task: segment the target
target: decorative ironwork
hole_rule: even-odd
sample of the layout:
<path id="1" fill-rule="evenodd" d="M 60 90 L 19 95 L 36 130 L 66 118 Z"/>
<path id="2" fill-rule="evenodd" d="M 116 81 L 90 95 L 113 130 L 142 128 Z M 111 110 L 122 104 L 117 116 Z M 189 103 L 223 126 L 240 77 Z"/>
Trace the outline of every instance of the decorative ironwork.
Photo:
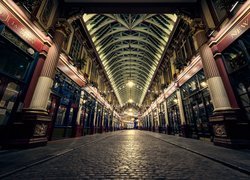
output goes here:
<path id="1" fill-rule="evenodd" d="M 83 18 L 90 35 L 96 47 L 101 60 L 109 78 L 112 86 L 119 101 L 120 105 L 125 105 L 130 98 L 134 100 L 134 103 L 141 104 L 146 94 L 152 78 L 166 46 L 174 26 L 177 19 L 177 16 L 173 14 L 84 14 Z M 139 86 L 144 88 L 131 88 L 127 87 L 127 83 L 128 79 L 134 83 L 135 87 Z"/>

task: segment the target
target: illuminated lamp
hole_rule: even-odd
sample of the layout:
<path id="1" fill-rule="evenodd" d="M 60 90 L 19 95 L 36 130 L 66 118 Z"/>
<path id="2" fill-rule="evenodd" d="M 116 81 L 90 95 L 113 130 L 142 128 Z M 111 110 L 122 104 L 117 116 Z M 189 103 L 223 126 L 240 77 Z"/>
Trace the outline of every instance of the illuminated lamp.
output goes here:
<path id="1" fill-rule="evenodd" d="M 134 83 L 131 81 L 129 81 L 126 85 L 131 88 L 132 87 L 134 86 Z"/>
<path id="2" fill-rule="evenodd" d="M 133 103 L 133 100 L 131 99 L 128 100 L 129 103 Z"/>

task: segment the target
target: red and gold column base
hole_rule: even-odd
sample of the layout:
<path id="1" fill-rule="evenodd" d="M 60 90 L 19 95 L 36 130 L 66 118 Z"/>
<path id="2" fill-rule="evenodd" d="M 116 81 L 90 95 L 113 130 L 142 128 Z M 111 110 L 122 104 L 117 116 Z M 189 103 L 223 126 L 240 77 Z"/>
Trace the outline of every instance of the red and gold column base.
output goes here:
<path id="1" fill-rule="evenodd" d="M 222 111 L 214 112 L 214 113 L 210 118 L 210 122 L 212 123 L 214 135 L 214 139 L 213 141 L 215 145 L 217 145 L 232 148 L 241 148 L 250 147 L 250 131 L 249 133 L 250 126 L 249 122 L 243 120 L 238 110 L 225 110 L 227 111 Z"/>
<path id="2" fill-rule="evenodd" d="M 21 112 L 16 114 L 13 125 L 10 127 L 10 131 L 8 135 L 8 138 L 6 142 L 6 146 L 15 146 L 24 147 L 39 146 L 46 145 L 48 140 L 48 133 L 49 127 L 51 123 L 51 118 L 46 111 L 40 110 L 34 110 L 26 109 Z"/>

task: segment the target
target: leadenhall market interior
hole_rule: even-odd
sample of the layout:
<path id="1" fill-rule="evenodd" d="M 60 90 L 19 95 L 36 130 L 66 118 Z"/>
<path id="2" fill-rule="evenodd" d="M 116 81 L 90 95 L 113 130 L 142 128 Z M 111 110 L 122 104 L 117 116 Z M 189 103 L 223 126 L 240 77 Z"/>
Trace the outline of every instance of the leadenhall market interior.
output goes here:
<path id="1" fill-rule="evenodd" d="M 235 147 L 249 147 L 250 141 L 250 1 L 244 0 L 194 0 L 178 1 L 167 0 L 143 1 L 89 0 L 37 0 L 33 1 L 23 0 L 0 0 L 0 147 L 31 146 L 37 146 L 46 145 L 48 141 L 105 133 L 133 128 L 139 131 L 151 131 L 171 136 L 194 139 L 198 141 L 208 141 L 216 146 Z"/>

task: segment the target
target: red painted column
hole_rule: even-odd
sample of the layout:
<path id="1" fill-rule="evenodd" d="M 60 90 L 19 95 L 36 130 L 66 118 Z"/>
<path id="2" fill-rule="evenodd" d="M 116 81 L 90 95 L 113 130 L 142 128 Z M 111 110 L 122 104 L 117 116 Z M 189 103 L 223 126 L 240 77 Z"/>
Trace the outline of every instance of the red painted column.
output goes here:
<path id="1" fill-rule="evenodd" d="M 36 85 L 37 85 L 38 79 L 40 75 L 46 58 L 47 52 L 42 52 L 39 54 L 39 58 L 38 60 L 31 80 L 25 97 L 24 102 L 24 108 L 28 108 L 30 105 L 30 103 L 32 99 L 32 97 L 34 93 Z"/>
<path id="2" fill-rule="evenodd" d="M 43 145 L 47 143 L 48 139 L 47 139 L 49 127 L 51 122 L 51 118 L 48 114 L 47 109 L 47 105 L 53 83 L 53 81 L 59 59 L 63 41 L 69 32 L 69 26 L 67 22 L 63 20 L 56 23 L 56 28 L 55 33 L 52 44 L 48 51 L 45 61 L 43 59 L 39 59 L 39 63 L 35 71 L 35 74 L 32 79 L 31 85 L 30 93 L 33 94 L 30 102 L 30 97 L 26 97 L 26 106 L 29 104 L 28 108 L 24 108 L 22 112 L 17 113 L 13 124 L 9 139 L 9 144 L 18 145 Z"/>
<path id="3" fill-rule="evenodd" d="M 229 100 L 230 103 L 232 108 L 234 109 L 238 109 L 239 107 L 231 85 L 226 69 L 222 59 L 221 54 L 215 54 L 214 58 L 215 58 L 216 63 L 221 77 L 227 93 Z"/>

